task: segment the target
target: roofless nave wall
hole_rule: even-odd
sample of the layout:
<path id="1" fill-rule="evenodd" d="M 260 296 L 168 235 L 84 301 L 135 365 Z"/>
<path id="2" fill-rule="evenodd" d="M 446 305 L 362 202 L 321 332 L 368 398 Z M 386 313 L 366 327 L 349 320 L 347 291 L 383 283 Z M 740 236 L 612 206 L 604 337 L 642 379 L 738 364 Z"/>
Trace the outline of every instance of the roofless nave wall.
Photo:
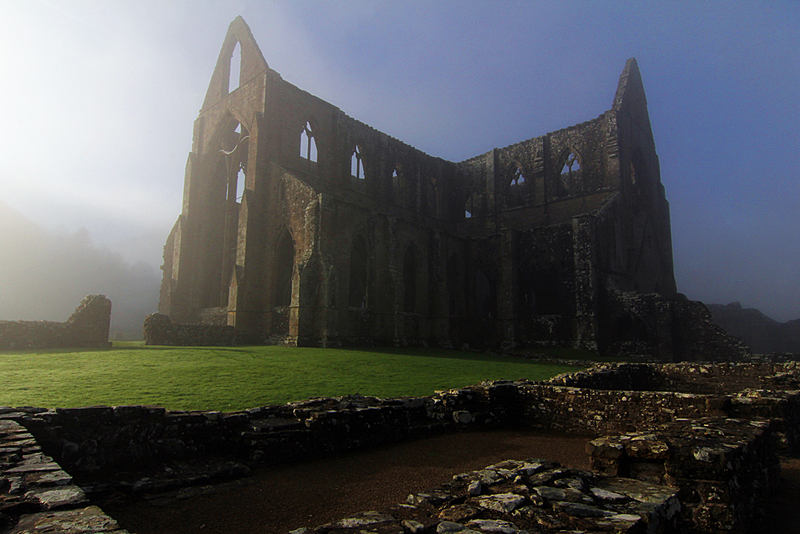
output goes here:
<path id="1" fill-rule="evenodd" d="M 234 326 L 238 342 L 322 345 L 430 342 L 445 345 L 566 345 L 611 352 L 623 351 L 663 358 L 705 358 L 737 353 L 740 349 L 711 327 L 707 310 L 677 294 L 673 273 L 669 211 L 663 188 L 641 77 L 634 58 L 626 63 L 611 109 L 598 118 L 456 163 L 433 157 L 351 118 L 336 107 L 288 83 L 268 66 L 244 20 L 239 17 L 230 25 L 199 116 L 186 169 L 183 209 L 166 243 L 159 311 L 179 322 L 208 322 Z M 241 57 L 238 80 L 231 78 L 233 53 Z"/>

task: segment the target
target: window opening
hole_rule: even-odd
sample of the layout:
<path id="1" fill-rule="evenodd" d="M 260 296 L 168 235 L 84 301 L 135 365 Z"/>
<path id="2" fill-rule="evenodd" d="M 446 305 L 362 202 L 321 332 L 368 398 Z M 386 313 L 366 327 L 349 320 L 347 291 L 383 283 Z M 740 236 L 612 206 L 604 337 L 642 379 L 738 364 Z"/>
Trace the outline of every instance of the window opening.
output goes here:
<path id="1" fill-rule="evenodd" d="M 363 309 L 367 309 L 367 248 L 365 238 L 359 235 L 354 239 L 350 257 L 350 276 L 349 299 L 349 307 L 354 308 Z"/>
<path id="2" fill-rule="evenodd" d="M 508 207 L 515 207 L 522 204 L 525 197 L 524 192 L 524 185 L 526 180 L 524 176 L 522 167 L 517 163 L 512 169 L 509 186 L 508 185 L 507 204 Z"/>
<path id="3" fill-rule="evenodd" d="M 580 170 L 581 166 L 579 161 L 577 157 L 574 153 L 570 153 L 567 158 L 561 172 L 563 174 L 571 174 Z"/>
<path id="4" fill-rule="evenodd" d="M 525 179 L 522 168 L 518 166 L 515 170 L 512 176 L 511 184 L 512 186 L 521 185 L 525 183 Z"/>
<path id="5" fill-rule="evenodd" d="M 417 264 L 416 253 L 413 245 L 409 245 L 406 251 L 404 259 L 403 270 L 404 300 L 404 311 L 407 313 L 416 313 L 416 298 L 417 276 Z"/>
<path id="6" fill-rule="evenodd" d="M 241 47 L 239 42 L 237 42 L 232 53 L 230 65 L 229 92 L 232 92 L 239 87 L 240 83 L 241 69 Z"/>
<path id="7" fill-rule="evenodd" d="M 245 185 L 245 173 L 243 167 L 239 165 L 236 181 L 237 179 L 236 196 L 236 201 L 241 202 L 243 197 Z"/>
<path id="8" fill-rule="evenodd" d="M 474 195 L 470 195 L 467 199 L 465 205 L 465 218 L 472 218 L 474 213 Z"/>
<path id="9" fill-rule="evenodd" d="M 301 141 L 300 156 L 313 162 L 317 162 L 317 148 L 313 131 L 309 122 L 306 123 L 301 133 Z"/>
<path id="10" fill-rule="evenodd" d="M 364 169 L 362 155 L 360 149 L 358 145 L 356 145 L 353 153 L 351 159 L 351 175 L 356 178 L 361 179 L 365 179 L 364 173 Z"/>
<path id="11" fill-rule="evenodd" d="M 564 161 L 560 176 L 560 184 L 559 193 L 562 195 L 568 195 L 572 193 L 577 180 L 577 177 L 581 169 L 580 161 L 574 152 L 570 152 Z"/>

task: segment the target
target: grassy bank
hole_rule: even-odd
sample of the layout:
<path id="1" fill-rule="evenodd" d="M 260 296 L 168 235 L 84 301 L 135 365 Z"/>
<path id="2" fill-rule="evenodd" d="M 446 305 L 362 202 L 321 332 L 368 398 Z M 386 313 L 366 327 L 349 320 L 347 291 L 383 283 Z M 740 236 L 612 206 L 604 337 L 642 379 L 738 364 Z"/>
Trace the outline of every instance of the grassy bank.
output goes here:
<path id="1" fill-rule="evenodd" d="M 115 343 L 113 350 L 0 352 L 0 375 L 4 384 L 0 394 L 0 405 L 13 406 L 70 407 L 93 405 L 153 404 L 172 409 L 232 410 L 304 399 L 316 396 L 333 396 L 357 393 L 376 396 L 431 395 L 435 390 L 466 386 L 487 379 L 544 379 L 576 369 L 568 366 L 539 364 L 519 359 L 437 349 L 373 349 L 357 350 L 269 347 L 220 347 L 216 348 L 150 347 L 135 343 Z"/>

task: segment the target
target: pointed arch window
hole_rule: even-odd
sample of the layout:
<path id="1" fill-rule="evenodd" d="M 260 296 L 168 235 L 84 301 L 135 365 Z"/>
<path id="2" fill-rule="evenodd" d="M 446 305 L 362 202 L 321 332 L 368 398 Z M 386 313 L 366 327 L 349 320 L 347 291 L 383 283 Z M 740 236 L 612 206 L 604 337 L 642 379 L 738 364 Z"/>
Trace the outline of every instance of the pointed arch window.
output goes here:
<path id="1" fill-rule="evenodd" d="M 223 155 L 227 169 L 227 180 L 226 199 L 229 201 L 241 202 L 243 197 L 246 183 L 246 175 L 248 158 L 249 136 L 247 130 L 240 122 L 236 121 L 232 128 L 223 140 L 221 148 L 219 152 Z"/>
<path id="2" fill-rule="evenodd" d="M 560 174 L 558 182 L 558 196 L 569 196 L 578 193 L 578 189 L 580 185 L 582 168 L 580 157 L 574 150 L 570 150 L 561 158 Z"/>
<path id="3" fill-rule="evenodd" d="M 317 162 L 318 156 L 315 135 L 309 122 L 306 122 L 300 137 L 300 156 L 312 162 Z"/>
<path id="4" fill-rule="evenodd" d="M 235 198 L 236 202 L 241 203 L 244 193 L 246 179 L 243 165 L 240 165 L 238 169 L 236 181 L 236 187 Z"/>
<path id="5" fill-rule="evenodd" d="M 391 181 L 391 186 L 393 197 L 395 204 L 401 204 L 401 179 L 398 170 L 397 165 L 392 172 Z"/>
<path id="6" fill-rule="evenodd" d="M 230 59 L 228 93 L 232 92 L 240 86 L 241 70 L 241 44 L 237 41 L 232 51 Z"/>
<path id="7" fill-rule="evenodd" d="M 351 175 L 356 178 L 361 180 L 365 179 L 363 156 L 362 155 L 361 148 L 357 145 L 355 145 L 354 150 L 351 157 Z"/>
<path id="8" fill-rule="evenodd" d="M 507 195 L 507 207 L 516 207 L 524 204 L 526 199 L 526 178 L 522 166 L 518 164 L 514 164 L 509 171 L 509 177 Z"/>

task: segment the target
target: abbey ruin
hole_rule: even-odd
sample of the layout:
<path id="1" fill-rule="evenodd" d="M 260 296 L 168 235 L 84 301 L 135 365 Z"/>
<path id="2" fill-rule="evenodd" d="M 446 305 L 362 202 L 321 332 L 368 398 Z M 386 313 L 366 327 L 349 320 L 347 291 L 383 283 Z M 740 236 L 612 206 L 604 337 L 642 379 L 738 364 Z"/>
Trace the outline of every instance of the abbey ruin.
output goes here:
<path id="1" fill-rule="evenodd" d="M 594 119 L 455 163 L 431 156 L 350 117 L 336 107 L 288 83 L 268 65 L 242 17 L 231 22 L 194 130 L 192 149 L 187 161 L 182 211 L 166 242 L 159 312 L 177 323 L 202 323 L 233 326 L 238 342 L 312 345 L 433 343 L 445 346 L 570 346 L 610 353 L 640 354 L 665 360 L 736 358 L 743 349 L 714 326 L 705 307 L 678 294 L 674 280 L 669 212 L 638 65 L 633 58 L 624 67 L 611 109 Z M 231 79 L 231 59 L 237 49 L 241 58 L 238 79 Z"/>

